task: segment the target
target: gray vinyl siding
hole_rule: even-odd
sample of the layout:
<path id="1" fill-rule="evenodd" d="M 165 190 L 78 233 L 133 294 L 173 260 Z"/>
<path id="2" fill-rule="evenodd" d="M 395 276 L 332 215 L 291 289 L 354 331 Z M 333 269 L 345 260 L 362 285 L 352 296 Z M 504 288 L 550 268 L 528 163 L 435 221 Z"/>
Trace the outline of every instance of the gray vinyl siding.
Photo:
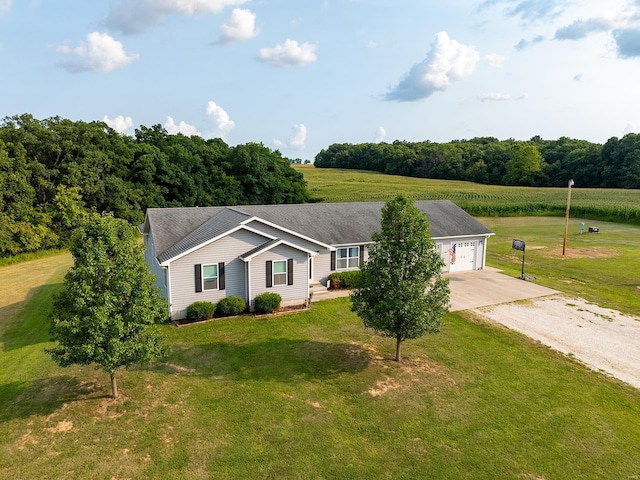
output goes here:
<path id="1" fill-rule="evenodd" d="M 149 266 L 151 271 L 155 276 L 155 287 L 160 289 L 161 294 L 168 300 L 167 287 L 165 283 L 165 272 L 163 267 L 161 267 L 156 257 L 156 251 L 152 233 L 151 232 L 143 235 L 145 247 L 145 261 Z"/>
<path id="2" fill-rule="evenodd" d="M 331 252 L 328 250 L 321 250 L 319 255 L 314 257 L 313 274 L 312 281 L 316 281 L 326 286 L 328 280 L 328 276 L 338 269 L 331 271 Z M 362 245 L 354 244 L 353 246 L 358 246 L 362 249 L 364 249 L 363 260 L 367 262 L 369 255 L 368 245 Z M 348 247 L 348 245 L 344 245 L 336 248 L 341 248 Z M 341 271 L 345 271 L 348 269 L 342 269 Z"/>
<path id="3" fill-rule="evenodd" d="M 253 299 L 258 295 L 265 292 L 269 292 L 278 293 L 282 298 L 282 306 L 291 305 L 302 304 L 308 299 L 308 264 L 307 262 L 308 254 L 285 245 L 280 245 L 253 258 L 250 263 L 251 287 L 251 297 L 252 295 L 251 307 L 254 304 Z M 266 262 L 286 260 L 290 258 L 293 258 L 293 285 L 282 285 L 266 287 Z"/>
<path id="4" fill-rule="evenodd" d="M 331 266 L 331 255 L 329 250 L 322 250 L 319 255 L 313 257 L 313 272 L 312 270 L 313 277 L 311 281 L 316 281 L 326 286 L 329 274 L 332 273 L 330 268 Z"/>
<path id="5" fill-rule="evenodd" d="M 267 238 L 245 230 L 239 230 L 231 234 L 201 248 L 171 263 L 171 297 L 172 301 L 171 310 L 173 319 L 186 318 L 186 308 L 195 301 L 209 301 L 215 304 L 221 299 L 227 296 L 239 296 L 246 300 L 246 266 L 239 256 L 268 240 Z M 206 290 L 196 293 L 195 286 L 194 265 L 199 264 L 204 265 L 217 264 L 221 262 L 225 262 L 225 276 L 226 286 L 225 290 Z"/>

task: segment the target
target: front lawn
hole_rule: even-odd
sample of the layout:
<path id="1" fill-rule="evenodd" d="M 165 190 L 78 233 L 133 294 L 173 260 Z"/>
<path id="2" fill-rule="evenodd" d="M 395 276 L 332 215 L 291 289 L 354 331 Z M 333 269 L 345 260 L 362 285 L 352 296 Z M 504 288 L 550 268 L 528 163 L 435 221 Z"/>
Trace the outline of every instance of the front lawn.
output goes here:
<path id="1" fill-rule="evenodd" d="M 640 391 L 587 369 L 513 332 L 448 314 L 442 333 L 405 343 L 403 364 L 393 363 L 394 341 L 369 334 L 349 308 L 349 298 L 316 302 L 311 310 L 267 318 L 238 317 L 184 327 L 162 326 L 174 349 L 169 357 L 153 366 L 120 372 L 121 399 L 110 400 L 108 375 L 87 367 L 58 368 L 42 351 L 46 346 L 46 309 L 61 280 L 65 260 L 53 265 L 48 258 L 49 281 L 34 285 L 26 299 L 0 308 L 0 479 L 49 478 L 117 479 L 128 478 L 394 478 L 490 479 L 629 478 L 640 475 Z M 29 262 L 32 276 L 39 270 L 39 261 Z M 12 287 L 0 286 L 0 298 Z"/>

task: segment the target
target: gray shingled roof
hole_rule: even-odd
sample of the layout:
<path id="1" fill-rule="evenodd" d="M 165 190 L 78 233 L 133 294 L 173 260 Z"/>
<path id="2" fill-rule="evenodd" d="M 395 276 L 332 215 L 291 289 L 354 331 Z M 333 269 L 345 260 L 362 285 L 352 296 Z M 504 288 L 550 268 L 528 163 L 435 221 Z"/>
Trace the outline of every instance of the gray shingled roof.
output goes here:
<path id="1" fill-rule="evenodd" d="M 152 209 L 147 210 L 148 226 L 153 233 L 159 262 L 168 260 L 217 236 L 238 226 L 241 222 L 254 216 L 320 242 L 331 245 L 341 245 L 370 242 L 373 231 L 379 231 L 383 202 L 365 203 L 258 205 L 249 206 Z M 416 206 L 427 214 L 430 224 L 432 237 L 436 238 L 481 235 L 491 235 L 491 231 L 464 211 L 448 200 L 416 201 Z"/>
<path id="2" fill-rule="evenodd" d="M 240 256 L 240 257 L 243 261 L 246 258 L 250 257 L 256 253 L 263 251 L 261 250 L 266 250 L 281 241 L 278 239 L 272 239 L 260 245 L 259 245 Z"/>
<path id="3" fill-rule="evenodd" d="M 227 208 L 225 208 L 218 212 L 213 212 L 212 216 L 204 223 L 171 246 L 157 255 L 160 263 L 166 261 L 225 233 L 240 225 L 243 221 L 249 219 L 249 215 Z M 184 212 L 187 217 L 189 212 Z"/>

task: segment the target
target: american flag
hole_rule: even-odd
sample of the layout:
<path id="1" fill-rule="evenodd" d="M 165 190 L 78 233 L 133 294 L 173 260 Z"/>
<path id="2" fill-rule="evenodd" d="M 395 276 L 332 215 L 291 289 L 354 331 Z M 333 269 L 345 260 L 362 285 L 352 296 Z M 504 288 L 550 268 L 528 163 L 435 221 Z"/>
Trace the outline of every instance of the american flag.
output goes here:
<path id="1" fill-rule="evenodd" d="M 452 244 L 450 249 L 449 250 L 450 260 L 450 264 L 455 264 L 456 258 L 456 243 Z"/>

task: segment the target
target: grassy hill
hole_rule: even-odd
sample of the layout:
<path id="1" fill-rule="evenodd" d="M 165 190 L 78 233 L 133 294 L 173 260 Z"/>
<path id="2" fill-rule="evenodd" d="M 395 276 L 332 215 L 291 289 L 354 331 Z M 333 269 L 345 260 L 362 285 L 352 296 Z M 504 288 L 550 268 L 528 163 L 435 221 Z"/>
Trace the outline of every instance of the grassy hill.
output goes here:
<path id="1" fill-rule="evenodd" d="M 448 199 L 475 216 L 554 215 L 564 216 L 567 202 L 567 188 L 557 188 L 509 187 L 475 184 L 470 182 L 437 180 L 387 175 L 374 172 L 339 169 L 319 169 L 311 165 L 294 165 L 295 169 L 303 173 L 312 197 L 324 202 L 385 201 L 400 192 L 419 200 Z M 578 184 L 572 188 L 571 212 L 573 216 L 594 219 L 628 223 L 640 225 L 640 190 L 580 188 Z"/>

